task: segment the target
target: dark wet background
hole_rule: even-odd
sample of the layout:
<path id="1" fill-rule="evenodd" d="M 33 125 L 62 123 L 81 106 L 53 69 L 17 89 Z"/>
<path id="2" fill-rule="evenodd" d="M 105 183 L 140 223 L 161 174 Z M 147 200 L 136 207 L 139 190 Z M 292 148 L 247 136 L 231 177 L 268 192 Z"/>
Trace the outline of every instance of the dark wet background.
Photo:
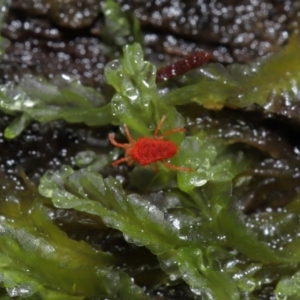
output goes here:
<path id="1" fill-rule="evenodd" d="M 143 33 L 145 47 L 148 58 L 155 62 L 159 61 L 163 62 L 174 57 L 179 57 L 195 50 L 204 48 L 212 52 L 212 60 L 227 63 L 237 62 L 248 63 L 257 58 L 273 52 L 279 51 L 287 40 L 291 30 L 298 26 L 298 13 L 300 6 L 300 1 L 228 1 L 144 1 L 118 1 L 125 11 L 134 12 L 140 21 Z M 106 62 L 112 58 L 108 55 L 104 55 L 99 46 L 104 20 L 103 16 L 100 12 L 101 1 L 95 0 L 80 1 L 76 0 L 63 1 L 55 0 L 13 0 L 10 11 L 1 33 L 10 40 L 11 44 L 1 65 L 2 80 L 18 80 L 19 76 L 25 72 L 45 75 L 51 77 L 58 73 L 64 72 L 78 77 L 85 84 L 100 88 L 103 83 L 103 68 Z"/>

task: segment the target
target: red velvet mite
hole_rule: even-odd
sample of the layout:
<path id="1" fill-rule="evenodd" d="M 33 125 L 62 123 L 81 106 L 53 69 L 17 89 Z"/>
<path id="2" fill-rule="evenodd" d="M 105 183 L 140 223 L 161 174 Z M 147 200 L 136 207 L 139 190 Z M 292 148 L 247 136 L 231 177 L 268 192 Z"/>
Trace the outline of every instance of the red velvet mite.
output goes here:
<path id="1" fill-rule="evenodd" d="M 157 70 L 156 80 L 157 84 L 159 82 L 166 81 L 170 79 L 184 74 L 192 69 L 199 67 L 203 65 L 209 60 L 211 56 L 209 52 L 202 50 L 203 51 L 198 51 L 187 55 L 183 58 L 179 60 L 174 63 L 161 68 Z"/>
<path id="2" fill-rule="evenodd" d="M 122 158 L 113 162 L 111 166 L 115 166 L 123 162 L 127 162 L 130 167 L 134 162 L 136 162 L 143 166 L 147 166 L 153 163 L 161 162 L 164 165 L 170 169 L 180 171 L 193 171 L 193 169 L 184 167 L 179 167 L 171 164 L 165 161 L 165 160 L 170 158 L 176 155 L 178 148 L 176 144 L 171 141 L 165 139 L 165 137 L 174 133 L 180 132 L 184 132 L 186 128 L 178 128 L 172 129 L 167 131 L 161 135 L 158 134 L 167 116 L 163 116 L 161 120 L 157 126 L 152 137 L 143 137 L 136 140 L 133 139 L 126 125 L 124 125 L 124 129 L 129 142 L 122 144 L 115 141 L 113 132 L 109 134 L 109 139 L 112 144 L 117 147 L 125 149 L 125 157 Z"/>

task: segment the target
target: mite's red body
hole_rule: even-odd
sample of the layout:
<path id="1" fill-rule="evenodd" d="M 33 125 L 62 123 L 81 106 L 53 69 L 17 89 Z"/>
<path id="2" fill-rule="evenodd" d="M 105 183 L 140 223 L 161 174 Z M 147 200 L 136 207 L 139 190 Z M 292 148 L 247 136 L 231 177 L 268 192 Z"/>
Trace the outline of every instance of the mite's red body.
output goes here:
<path id="1" fill-rule="evenodd" d="M 114 134 L 109 134 L 109 139 L 111 143 L 117 147 L 125 149 L 125 157 L 122 158 L 112 163 L 113 167 L 123 162 L 127 162 L 129 166 L 136 162 L 140 164 L 140 165 L 145 166 L 155 163 L 160 162 L 169 168 L 174 170 L 181 171 L 193 171 L 192 169 L 183 167 L 178 167 L 171 164 L 165 161 L 165 160 L 174 156 L 177 152 L 177 145 L 170 141 L 163 139 L 169 135 L 178 132 L 183 132 L 186 130 L 183 128 L 177 128 L 170 130 L 159 136 L 158 137 L 158 133 L 165 120 L 165 116 L 164 115 L 160 122 L 156 128 L 152 137 L 153 138 L 145 137 L 140 138 L 136 141 L 132 138 L 127 126 L 124 124 L 124 129 L 127 137 L 130 143 L 121 144 L 115 141 Z"/>
<path id="2" fill-rule="evenodd" d="M 136 143 L 132 149 L 128 153 L 131 157 L 141 165 L 145 166 L 155 162 L 167 159 L 173 157 L 177 152 L 177 146 L 173 142 L 166 140 L 153 139 L 145 137 L 138 139 Z"/>

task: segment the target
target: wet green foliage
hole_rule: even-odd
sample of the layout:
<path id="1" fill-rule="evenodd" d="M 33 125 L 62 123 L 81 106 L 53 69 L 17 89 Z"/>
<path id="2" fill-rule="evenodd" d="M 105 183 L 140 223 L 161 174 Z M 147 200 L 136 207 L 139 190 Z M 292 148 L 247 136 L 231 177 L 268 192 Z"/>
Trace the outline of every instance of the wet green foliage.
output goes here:
<path id="1" fill-rule="evenodd" d="M 181 158 L 177 160 L 177 164 L 181 164 L 193 168 L 194 172 L 178 172 L 178 184 L 181 190 L 188 191 L 198 186 L 201 186 L 207 183 L 208 181 L 225 182 L 231 181 L 238 172 L 235 168 L 235 166 L 241 167 L 241 171 L 245 165 L 245 161 L 243 165 L 243 159 L 238 162 L 232 157 L 228 157 L 225 153 L 221 153 L 226 150 L 226 143 L 222 145 L 222 141 L 210 138 L 209 136 L 201 132 L 199 135 L 186 138 L 181 145 L 180 151 L 178 157 Z"/>
<path id="2" fill-rule="evenodd" d="M 31 76 L 25 76 L 17 87 L 7 84 L 0 87 L 0 106 L 3 111 L 9 114 L 19 114 L 5 130 L 5 138 L 13 138 L 20 134 L 32 120 L 43 122 L 47 122 L 62 119 L 70 123 L 85 123 L 90 126 L 96 126 L 108 124 L 111 120 L 110 105 L 105 105 L 105 101 L 104 97 L 92 88 L 82 86 L 80 83 L 67 77 L 56 78 L 56 82 L 50 83 L 45 80 Z"/>
<path id="3" fill-rule="evenodd" d="M 101 9 L 105 17 L 105 25 L 103 29 L 103 37 L 106 44 L 110 44 L 112 46 L 122 47 L 131 42 L 142 42 L 142 37 L 139 24 L 137 17 L 133 14 L 123 12 L 120 6 L 113 0 L 108 0 L 104 2 L 103 1 Z"/>
<path id="4" fill-rule="evenodd" d="M 5 132 L 5 137 L 11 139 L 19 135 L 28 125 L 31 121 L 46 122 L 62 119 L 70 123 L 84 123 L 90 126 L 100 126 L 112 123 L 111 106 L 105 96 L 99 93 L 92 88 L 81 85 L 81 83 L 66 75 L 60 77 L 56 77 L 50 82 L 43 79 L 32 76 L 24 76 L 18 86 L 10 85 L 6 85 L 0 86 L 0 109 L 5 112 L 13 115 L 17 115 Z M 113 0 L 108 0 L 102 4 L 102 12 L 104 13 L 106 23 L 103 29 L 104 40 L 108 44 L 115 45 L 119 47 L 125 45 L 131 41 L 141 41 L 141 34 L 137 18 L 133 15 L 122 12 L 119 6 Z M 1 37 L 0 42 L 0 57 L 8 45 L 7 41 Z M 1 4 L 0 19 L 0 24 L 7 7 Z M 155 79 L 155 71 L 153 75 Z M 111 46 L 109 51 L 112 51 Z"/>
<path id="5" fill-rule="evenodd" d="M 167 117 L 167 120 L 162 128 L 162 132 L 177 127 L 183 127 L 183 117 L 179 115 L 174 108 L 167 105 L 157 93 L 155 81 L 156 71 L 155 67 L 150 63 L 144 60 L 143 53 L 141 46 L 135 43 L 134 45 L 124 47 L 124 56 L 122 60 L 116 60 L 108 63 L 105 69 L 105 75 L 108 83 L 116 89 L 116 93 L 111 101 L 111 108 L 114 119 L 114 123 L 119 124 L 126 124 L 141 135 L 151 135 L 150 130 L 153 130 L 164 115 Z M 171 137 L 178 136 L 179 135 L 177 134 Z"/>
<path id="6" fill-rule="evenodd" d="M 0 87 L 0 106 L 1 110 L 9 114 L 19 114 L 5 130 L 5 138 L 13 138 L 20 134 L 32 120 L 43 122 L 47 122 L 62 119 L 70 123 L 85 123 L 90 126 L 98 126 L 108 124 L 111 120 L 110 105 L 105 105 L 105 98 L 99 93 L 91 88 L 82 86 L 80 83 L 68 77 L 64 76 L 55 79 L 50 83 L 45 80 L 31 76 L 24 76 L 21 82 L 18 86 L 4 85 Z"/>
<path id="7" fill-rule="evenodd" d="M 43 199 L 35 194 L 27 195 L 19 192 L 14 195 L 7 195 L 3 193 L 1 197 L 1 214 L 0 225 L 1 231 L 0 264 L 1 284 L 10 296 L 33 299 L 84 299 L 101 295 L 102 299 L 127 299 L 133 296 L 137 299 L 146 299 L 141 290 L 132 284 L 131 280 L 124 272 L 111 270 L 111 266 L 115 264 L 116 260 L 112 255 L 92 248 L 89 244 L 82 241 L 79 242 L 68 238 L 66 234 L 53 224 L 42 205 Z"/>
<path id="8" fill-rule="evenodd" d="M 126 195 L 121 186 L 112 178 L 103 179 L 100 174 L 85 170 L 75 171 L 68 167 L 64 167 L 60 172 L 47 172 L 41 180 L 39 191 L 44 197 L 50 197 L 56 207 L 67 209 L 71 208 L 100 216 L 106 225 L 122 231 L 126 240 L 140 246 L 145 246 L 158 256 L 163 269 L 173 278 L 185 280 L 196 294 L 201 294 L 204 299 L 224 299 L 225 295 L 234 299 L 240 299 L 238 290 L 246 281 L 253 280 L 253 288 L 259 284 L 252 277 L 252 273 L 242 280 L 232 280 L 234 273 L 231 269 L 224 273 L 218 264 L 222 264 L 222 260 L 226 260 L 226 264 L 234 263 L 239 257 L 240 263 L 250 260 L 257 264 L 255 272 L 263 267 L 257 263 L 278 263 L 280 259 L 267 245 L 257 239 L 252 231 L 246 228 L 245 224 L 239 215 L 238 209 L 233 207 L 230 186 L 226 184 L 214 184 L 206 188 L 191 193 L 190 206 L 198 213 L 194 216 L 183 207 L 177 207 L 178 211 L 174 213 L 151 204 L 144 198 L 136 194 Z M 228 247 L 238 249 L 241 253 L 228 251 Z M 176 193 L 176 197 L 180 200 L 180 194 Z M 215 190 L 212 195 L 210 190 Z M 236 267 L 235 272 L 240 268 Z"/>
<path id="9" fill-rule="evenodd" d="M 220 64 L 209 64 L 205 67 L 196 75 L 187 80 L 190 84 L 177 89 L 170 93 L 165 98 L 165 102 L 175 105 L 185 104 L 194 101 L 208 108 L 219 109 L 225 106 L 236 108 L 248 107 L 256 103 L 271 112 L 280 113 L 284 102 L 289 106 L 298 101 L 299 97 L 299 72 L 298 68 L 299 54 L 299 34 L 294 34 L 290 39 L 288 44 L 281 52 L 262 59 L 250 65 L 245 65 L 233 64 L 226 67 Z"/>
<path id="10" fill-rule="evenodd" d="M 107 1 L 102 8 L 113 43 L 118 47 L 124 45 L 122 57 L 107 64 L 105 71 L 106 80 L 116 91 L 111 99 L 64 76 L 50 82 L 32 77 L 24 77 L 19 86 L 3 85 L 0 90 L 0 110 L 16 117 L 5 131 L 5 138 L 15 138 L 31 121 L 46 122 L 61 119 L 69 123 L 83 123 L 89 127 L 112 125 L 123 134 L 123 124 L 127 124 L 134 138 L 151 135 L 162 117 L 167 116 L 161 132 L 188 125 L 187 133 L 177 133 L 166 137 L 178 144 L 178 152 L 170 161 L 173 165 L 192 168 L 193 172 L 176 172 L 159 165 L 158 171 L 135 164 L 133 168 L 112 169 L 109 164 L 124 153 L 116 149 L 99 153 L 86 149 L 75 156 L 75 168 L 64 166 L 58 170 L 48 170 L 40 180 L 38 191 L 23 175 L 26 186 L 24 192 L 17 192 L 0 177 L 4 192 L 0 195 L 0 279 L 2 290 L 12 297 L 35 299 L 149 299 L 159 286 L 162 290 L 185 283 L 191 290 L 185 299 L 263 299 L 265 289 L 270 288 L 277 299 L 299 299 L 300 240 L 299 235 L 300 217 L 299 175 L 300 163 L 298 142 L 291 139 L 285 131 L 264 124 L 272 118 L 266 112 L 274 112 L 273 123 L 281 125 L 278 115 L 293 118 L 296 124 L 283 123 L 289 128 L 298 127 L 296 113 L 299 100 L 299 76 L 298 67 L 300 40 L 295 34 L 282 52 L 248 66 L 209 64 L 201 69 L 163 86 L 167 91 L 163 97 L 155 83 L 156 70 L 154 65 L 144 60 L 143 49 L 138 43 L 127 44 L 130 39 L 136 39 L 135 30 L 114 1 Z M 63 228 L 70 216 L 77 214 L 70 222 L 76 233 L 68 237 Z M 62 212 L 67 215 L 59 229 L 54 218 Z M 71 239 L 84 231 L 89 228 L 84 242 Z M 110 245 L 118 234 L 125 239 L 114 247 Z M 97 233 L 93 240 L 91 224 Z"/>
<path id="11" fill-rule="evenodd" d="M 1 0 L 0 3 L 0 28 L 2 28 L 2 27 L 6 13 L 7 13 L 8 8 L 7 4 L 5 0 Z M 6 47 L 9 45 L 9 41 L 7 39 L 0 35 L 0 59 L 2 59 L 5 52 Z"/>

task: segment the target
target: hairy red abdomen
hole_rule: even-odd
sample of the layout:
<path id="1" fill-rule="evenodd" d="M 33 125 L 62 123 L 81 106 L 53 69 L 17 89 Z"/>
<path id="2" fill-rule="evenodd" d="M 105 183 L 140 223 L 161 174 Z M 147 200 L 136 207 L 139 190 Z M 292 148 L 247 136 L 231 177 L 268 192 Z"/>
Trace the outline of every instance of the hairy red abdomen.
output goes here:
<path id="1" fill-rule="evenodd" d="M 140 164 L 145 166 L 158 161 L 169 158 L 173 157 L 177 152 L 177 145 L 172 142 L 167 140 L 157 139 L 153 139 L 146 137 L 144 137 L 137 140 L 137 141 L 132 148 L 129 153 L 135 161 L 136 161 Z"/>

